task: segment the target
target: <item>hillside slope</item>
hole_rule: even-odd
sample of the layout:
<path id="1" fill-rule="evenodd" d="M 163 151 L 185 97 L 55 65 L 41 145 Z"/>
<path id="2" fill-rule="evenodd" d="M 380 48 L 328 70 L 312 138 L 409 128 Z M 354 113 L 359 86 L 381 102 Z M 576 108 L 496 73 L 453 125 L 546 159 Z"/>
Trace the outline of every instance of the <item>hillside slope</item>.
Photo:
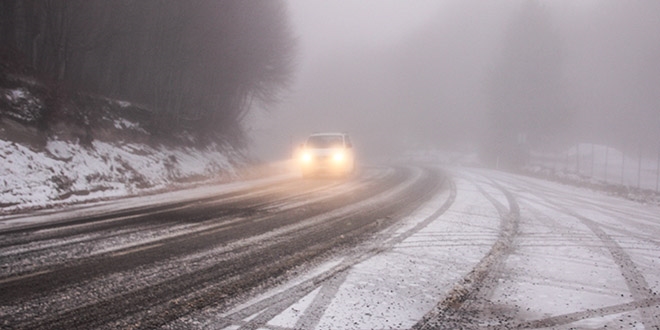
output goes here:
<path id="1" fill-rule="evenodd" d="M 20 76 L 4 75 L 0 82 L 0 214 L 17 212 L 165 190 L 208 180 L 224 180 L 236 177 L 238 168 L 246 163 L 243 151 L 225 143 L 214 141 L 202 142 L 187 131 L 173 131 L 170 137 L 156 136 L 150 133 L 149 126 L 154 119 L 150 111 L 142 106 L 92 95 L 78 94 L 57 97 L 61 107 L 56 118 L 48 118 L 48 126 L 43 123 L 47 117 L 53 91 L 36 79 Z"/>

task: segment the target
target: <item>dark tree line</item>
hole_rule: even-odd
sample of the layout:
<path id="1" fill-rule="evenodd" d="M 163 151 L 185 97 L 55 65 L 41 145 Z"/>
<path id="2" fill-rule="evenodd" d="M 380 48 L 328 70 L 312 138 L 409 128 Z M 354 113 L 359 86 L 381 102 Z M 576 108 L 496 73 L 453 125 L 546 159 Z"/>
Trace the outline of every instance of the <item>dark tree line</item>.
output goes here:
<path id="1" fill-rule="evenodd" d="M 552 22 L 547 9 L 537 1 L 528 1 L 522 5 L 507 28 L 503 42 L 503 50 L 491 75 L 489 83 L 489 110 L 487 114 L 487 131 L 484 137 L 481 156 L 484 160 L 503 165 L 517 165 L 524 162 L 528 146 L 545 147 L 560 143 L 562 138 L 568 131 L 568 124 L 572 119 L 567 99 L 566 86 L 563 80 L 564 50 L 560 36 L 553 30 Z"/>
<path id="2" fill-rule="evenodd" d="M 184 124 L 203 134 L 226 134 L 235 130 L 247 112 L 252 101 L 268 102 L 275 100 L 290 78 L 293 53 L 294 40 L 289 29 L 286 4 L 280 0 L 186 0 L 1 0 L 0 21 L 2 44 L 20 52 L 36 71 L 67 87 L 142 104 L 155 112 L 156 127 L 163 132 Z"/>

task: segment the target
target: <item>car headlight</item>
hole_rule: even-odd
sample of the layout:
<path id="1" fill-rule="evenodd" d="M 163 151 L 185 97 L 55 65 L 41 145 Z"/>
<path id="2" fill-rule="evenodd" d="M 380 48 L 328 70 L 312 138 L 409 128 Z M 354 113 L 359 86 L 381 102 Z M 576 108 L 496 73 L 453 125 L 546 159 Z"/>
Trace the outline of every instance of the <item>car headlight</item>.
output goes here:
<path id="1" fill-rule="evenodd" d="M 307 152 L 303 152 L 300 159 L 303 163 L 307 163 L 311 162 L 312 158 L 312 157 L 311 153 Z"/>
<path id="2" fill-rule="evenodd" d="M 333 154 L 333 160 L 336 162 L 340 162 L 344 161 L 345 157 L 345 156 L 344 152 L 338 151 Z"/>

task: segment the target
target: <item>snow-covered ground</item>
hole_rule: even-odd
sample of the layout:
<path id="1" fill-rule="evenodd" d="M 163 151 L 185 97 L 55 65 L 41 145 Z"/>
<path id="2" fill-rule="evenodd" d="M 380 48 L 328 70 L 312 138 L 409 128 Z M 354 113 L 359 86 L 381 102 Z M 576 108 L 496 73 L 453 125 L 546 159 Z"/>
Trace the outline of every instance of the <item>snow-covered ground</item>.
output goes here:
<path id="1" fill-rule="evenodd" d="M 35 151 L 23 145 L 0 140 L 0 159 L 3 163 L 0 167 L 0 214 L 24 209 L 43 208 L 66 204 L 72 204 L 116 197 L 124 197 L 141 193 L 157 191 L 186 183 L 205 179 L 236 178 L 237 165 L 234 161 L 242 159 L 239 154 L 228 147 L 212 144 L 203 150 L 180 147 L 171 148 L 157 147 L 134 143 L 113 143 L 94 141 L 91 147 L 84 147 L 76 143 L 54 139 L 49 141 L 43 151 Z"/>
<path id="2" fill-rule="evenodd" d="M 35 209 L 43 209 L 52 207 L 156 192 L 171 188 L 179 188 L 203 181 L 236 179 L 238 170 L 245 165 L 245 150 L 237 150 L 228 144 L 209 143 L 202 147 L 188 147 L 184 145 L 200 145 L 191 134 L 180 132 L 171 137 L 170 145 L 162 145 L 134 118 L 136 113 L 143 115 L 150 113 L 148 109 L 128 102 L 92 96 L 79 106 L 95 109 L 88 114 L 95 125 L 85 129 L 96 130 L 88 135 L 84 144 L 74 132 L 83 129 L 72 124 L 59 123 L 46 131 L 37 129 L 45 105 L 44 96 L 32 91 L 30 87 L 46 88 L 39 83 L 24 77 L 11 77 L 26 87 L 0 88 L 0 102 L 3 106 L 0 117 L 0 215 Z"/>
<path id="3" fill-rule="evenodd" d="M 374 250 L 368 244 L 379 244 L 381 252 L 357 261 L 350 256 L 328 262 L 317 269 L 228 311 L 209 309 L 191 316 L 183 324 L 232 330 L 256 323 L 260 329 L 408 329 L 416 326 L 427 315 L 441 315 L 452 295 L 466 291 L 468 299 L 458 310 L 464 309 L 465 315 L 461 320 L 451 319 L 441 328 L 504 328 L 600 329 L 605 328 L 656 329 L 660 324 L 660 208 L 605 195 L 599 192 L 493 171 L 460 168 L 452 171 L 456 189 L 455 200 L 445 212 L 438 211 L 449 198 L 447 192 L 437 196 L 415 214 L 406 218 L 379 243 L 365 243 L 364 250 Z M 493 247 L 500 242 L 507 242 L 502 251 L 494 254 Z M 481 270 L 485 273 L 481 279 L 473 274 Z M 479 287 L 470 287 L 472 279 Z M 508 229 L 502 227 L 508 221 Z"/>
<path id="4" fill-rule="evenodd" d="M 631 201 L 595 191 L 497 171 L 458 167 L 448 170 L 454 187 L 436 195 L 417 211 L 354 250 L 228 310 L 209 308 L 196 312 L 173 324 L 172 328 L 217 328 L 230 330 L 256 326 L 260 329 L 397 329 L 422 328 L 422 319 L 447 322 L 444 328 L 505 328 L 591 329 L 614 328 L 637 329 L 657 329 L 660 325 L 660 207 Z M 252 181 L 242 181 L 215 186 L 204 186 L 188 190 L 102 203 L 96 210 L 142 206 L 204 196 L 210 192 L 229 191 L 281 180 L 291 175 Z M 75 152 L 54 143 L 48 151 L 73 161 Z M 27 218 L 4 217 L 0 223 L 4 227 L 19 225 Z M 55 221 L 67 215 L 47 215 L 30 217 L 28 221 Z M 140 168 L 164 170 L 162 166 L 147 163 Z M 81 157 L 75 164 L 92 164 L 91 160 Z M 22 152 L 19 147 L 9 146 L 13 152 Z M 72 212 L 87 212 L 84 208 Z"/>

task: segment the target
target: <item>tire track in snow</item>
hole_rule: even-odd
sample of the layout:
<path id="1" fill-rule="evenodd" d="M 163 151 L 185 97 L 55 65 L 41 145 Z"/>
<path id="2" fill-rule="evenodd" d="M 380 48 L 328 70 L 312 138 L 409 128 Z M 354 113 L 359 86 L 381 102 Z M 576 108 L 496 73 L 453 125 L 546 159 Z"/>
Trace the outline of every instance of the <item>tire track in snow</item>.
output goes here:
<path id="1" fill-rule="evenodd" d="M 396 228 L 390 227 L 378 236 L 381 238 L 371 241 L 370 245 L 357 247 L 354 253 L 337 265 L 294 286 L 272 296 L 265 298 L 224 316 L 213 325 L 220 329 L 231 327 L 237 329 L 258 329 L 262 327 L 275 328 L 269 322 L 296 303 L 314 291 L 319 290 L 308 307 L 297 321 L 293 329 L 312 329 L 318 324 L 325 310 L 329 305 L 348 275 L 348 271 L 354 266 L 376 255 L 392 249 L 397 245 L 426 227 L 448 210 L 455 201 L 457 192 L 455 184 L 445 176 L 444 180 L 435 188 L 430 191 L 427 198 L 431 198 L 437 189 L 441 189 L 445 185 L 449 185 L 449 193 L 447 198 L 437 210 L 411 228 L 397 235 L 392 234 Z M 424 169 L 429 172 L 437 172 L 436 170 Z M 172 328 L 178 328 L 175 324 Z"/>
<path id="2" fill-rule="evenodd" d="M 139 197 L 135 203 L 136 198 L 120 199 L 115 204 L 101 205 L 97 208 L 93 206 L 82 206 L 69 211 L 65 211 L 61 213 L 53 212 L 36 213 L 27 217 L 39 219 L 34 221 L 27 221 L 24 215 L 2 217 L 3 222 L 18 223 L 0 229 L 0 234 L 4 235 L 17 234 L 23 234 L 35 232 L 50 233 L 49 235 L 57 235 L 58 230 L 67 227 L 71 229 L 76 227 L 79 232 L 88 231 L 90 226 L 97 227 L 92 229 L 97 231 L 99 225 L 111 228 L 124 221 L 149 214 L 153 215 L 160 214 L 165 214 L 172 211 L 198 206 L 205 203 L 221 202 L 228 199 L 245 197 L 263 192 L 271 192 L 286 186 L 292 186 L 296 184 L 296 179 L 272 179 L 263 183 L 234 187 L 229 183 L 227 190 L 219 193 L 207 193 L 203 198 L 196 193 L 191 197 L 183 195 L 179 192 L 175 199 L 166 193 L 161 195 L 157 194 L 148 196 L 145 203 Z M 25 239 L 18 235 L 17 240 L 9 239 L 0 242 L 0 246 L 18 244 Z M 155 197 L 160 198 L 155 202 L 151 199 Z M 65 235 L 71 235 L 72 231 L 67 231 Z M 163 201 L 158 200 L 162 197 Z"/>
<path id="3" fill-rule="evenodd" d="M 210 266 L 188 272 L 163 275 L 162 280 L 154 283 L 129 282 L 130 291 L 115 292 L 95 299 L 84 293 L 64 308 L 58 303 L 53 306 L 54 310 L 34 318 L 13 314 L 6 314 L 8 322 L 22 316 L 22 323 L 16 323 L 18 328 L 70 328 L 74 327 L 101 328 L 153 328 L 163 326 L 195 311 L 214 305 L 225 305 L 243 295 L 246 289 L 265 288 L 286 277 L 285 273 L 296 269 L 312 258 L 320 258 L 332 248 L 354 246 L 362 233 L 369 233 L 384 224 L 392 224 L 396 217 L 412 210 L 413 206 L 423 202 L 425 194 L 433 194 L 442 184 L 439 175 L 432 176 L 426 171 L 412 168 L 400 169 L 388 173 L 386 179 L 371 190 L 363 191 L 359 202 L 351 201 L 349 196 L 344 195 L 342 199 L 323 207 L 318 206 L 310 210 L 305 207 L 296 208 L 282 215 L 281 220 L 290 224 L 288 226 L 266 223 L 253 229 L 271 238 L 258 244 L 246 244 L 244 250 L 233 252 L 219 260 L 206 260 L 204 265 Z M 50 296 L 44 296 L 42 300 L 34 301 L 34 311 L 39 312 L 42 305 L 37 303 L 58 301 Z M 95 291 L 99 289 L 96 285 L 101 277 L 90 282 Z M 80 303 L 80 299 L 92 299 L 85 303 Z M 334 233 L 327 230 L 334 224 Z M 261 228 L 278 225 L 273 229 Z"/>
<path id="4" fill-rule="evenodd" d="M 550 317 L 548 318 L 526 322 L 514 325 L 512 324 L 510 328 L 519 328 L 528 329 L 547 328 L 570 324 L 576 322 L 597 317 L 602 317 L 610 315 L 614 315 L 641 309 L 656 308 L 655 314 L 660 313 L 660 297 L 658 298 L 650 298 L 638 301 L 604 307 L 595 309 Z M 645 327 L 645 329 L 660 329 L 657 325 L 653 327 Z"/>
<path id="5" fill-rule="evenodd" d="M 557 207 L 558 210 L 563 212 L 576 218 L 587 227 L 603 242 L 605 247 L 611 254 L 612 258 L 619 268 L 634 301 L 628 305 L 637 309 L 641 316 L 641 321 L 645 329 L 660 329 L 660 320 L 657 311 L 660 300 L 657 296 L 651 289 L 642 273 L 638 270 L 636 265 L 629 254 L 610 236 L 594 221 L 564 208 L 553 203 L 549 202 Z M 595 313 L 591 311 L 572 313 L 567 316 L 556 317 L 520 324 L 519 327 L 530 328 L 551 327 L 571 323 L 575 321 L 576 317 L 583 319 L 593 318 Z M 621 308 L 616 308 L 608 309 L 601 309 L 602 312 L 619 310 Z M 656 306 L 656 313 L 653 313 L 650 308 Z"/>
<path id="6" fill-rule="evenodd" d="M 486 284 L 495 280 L 491 276 L 500 266 L 504 260 L 510 253 L 512 246 L 513 240 L 517 232 L 520 219 L 520 211 L 518 203 L 512 194 L 498 183 L 491 181 L 491 185 L 503 193 L 508 203 L 508 208 L 483 189 L 480 185 L 473 181 L 478 190 L 489 200 L 498 211 L 501 220 L 499 237 L 493 245 L 487 255 L 458 283 L 451 289 L 446 297 L 432 310 L 411 329 L 420 330 L 451 329 L 456 329 L 468 327 L 475 321 L 475 316 L 469 305 L 481 301 L 484 296 L 488 295 L 492 285 Z M 480 315 L 476 315 L 478 319 Z"/>
<path id="7" fill-rule="evenodd" d="M 538 182 L 538 179 L 530 179 L 523 181 L 518 180 L 514 182 L 511 177 L 505 176 L 500 173 L 494 176 L 499 180 L 506 183 L 512 191 L 522 194 L 528 193 L 534 191 L 537 197 L 540 193 L 547 198 L 561 199 L 564 208 L 573 208 L 586 209 L 609 215 L 614 218 L 619 219 L 627 219 L 626 226 L 636 228 L 640 231 L 635 236 L 655 230 L 658 219 L 658 214 L 649 211 L 640 209 L 635 207 L 636 202 L 626 201 L 626 205 L 617 204 L 618 201 L 623 201 L 623 199 L 607 195 L 602 193 L 603 200 L 591 200 L 570 191 L 560 191 L 551 189 L 543 184 L 548 182 Z M 565 195 L 568 193 L 572 194 L 570 198 Z M 571 186 L 565 186 L 568 188 L 575 188 Z"/>
<path id="8" fill-rule="evenodd" d="M 276 244 L 282 240 L 273 240 L 273 236 L 281 236 L 296 230 L 301 230 L 319 223 L 322 219 L 315 221 L 304 222 L 294 219 L 298 223 L 281 228 L 247 240 L 220 246 L 210 251 L 206 257 L 200 255 L 200 260 L 192 262 L 186 262 L 186 255 L 182 255 L 183 259 L 176 258 L 159 261 L 152 265 L 148 264 L 132 268 L 127 268 L 123 271 L 98 277 L 96 275 L 103 275 L 102 271 L 93 265 L 89 269 L 95 273 L 91 275 L 86 270 L 72 272 L 64 278 L 72 278 L 70 285 L 61 286 L 55 285 L 53 295 L 47 296 L 43 290 L 33 290 L 37 297 L 25 293 L 25 289 L 18 292 L 22 297 L 14 303 L 5 300 L 2 302 L 10 305 L 0 310 L 0 324 L 4 320 L 8 320 L 10 316 L 15 320 L 23 318 L 33 312 L 35 316 L 45 317 L 44 306 L 49 306 L 49 313 L 55 313 L 50 310 L 85 310 L 83 306 L 100 304 L 107 299 L 112 299 L 119 302 L 117 305 L 125 304 L 118 295 L 124 295 L 129 296 L 132 292 L 141 290 L 148 293 L 148 286 L 160 288 L 169 282 L 176 283 L 188 281 L 188 277 L 192 277 L 198 273 L 206 273 L 211 272 L 209 264 L 219 257 L 223 260 L 233 257 L 240 257 L 247 247 L 258 247 L 266 244 Z M 401 181 L 411 176 L 403 171 L 385 170 L 378 173 L 387 173 L 377 181 L 371 189 L 363 191 L 364 195 L 354 202 L 358 204 L 366 201 L 363 199 L 383 198 L 384 191 L 392 189 L 392 185 L 401 184 Z M 336 192 L 329 188 L 327 197 L 341 197 L 344 201 L 346 193 Z M 43 275 L 48 272 L 42 272 L 29 277 L 22 277 L 11 279 L 18 282 Z M 316 196 L 307 197 L 309 202 L 314 204 L 324 201 Z M 44 286 L 53 286 L 50 279 L 36 281 Z M 182 280 L 172 280 L 172 273 L 179 273 L 184 270 L 184 274 L 178 274 Z M 163 267 L 170 269 L 162 274 L 159 270 L 150 271 L 154 267 L 158 268 Z M 2 295 L 4 299 L 10 290 L 5 291 L 7 283 L 3 283 Z M 121 282 L 124 289 L 120 291 L 115 290 L 116 282 Z M 285 214 L 297 213 L 285 206 L 279 207 L 289 211 Z M 349 204 L 344 208 L 355 209 L 357 205 Z M 113 258 L 108 255 L 112 259 L 130 260 L 121 256 Z M 82 274 L 93 279 L 78 278 Z M 114 264 L 123 264 L 122 261 L 115 260 Z M 330 212 L 326 216 L 339 216 Z M 301 191 L 297 191 L 291 196 L 295 197 Z M 368 181 L 372 178 L 368 175 L 364 177 Z M 368 191 L 377 195 L 369 196 Z M 264 231 L 268 229 L 254 229 L 258 231 Z M 366 183 L 358 183 L 359 187 Z M 355 183 L 349 186 L 355 188 Z M 310 186 L 317 186 L 320 184 L 313 184 Z M 124 290 L 130 288 L 129 293 Z M 70 299 L 73 295 L 77 299 Z M 255 226 L 260 228 L 268 226 Z M 150 274 L 144 274 L 148 270 Z M 39 324 L 33 320 L 33 324 Z M 322 186 L 328 187 L 327 183 Z M 297 208 L 302 208 L 298 204 Z M 145 281 L 146 277 L 150 281 Z M 80 289 L 81 285 L 85 289 Z M 337 204 L 336 200 L 333 205 Z"/>
<path id="9" fill-rule="evenodd" d="M 270 187 L 257 191 L 247 191 L 229 196 L 218 196 L 175 208 L 167 207 L 154 213 L 96 221 L 92 220 L 83 224 L 77 224 L 50 229 L 51 224 L 46 224 L 47 230 L 37 229 L 33 235 L 20 234 L 21 242 L 9 247 L 0 248 L 0 257 L 8 263 L 12 263 L 12 268 L 0 269 L 0 279 L 6 283 L 13 277 L 19 278 L 32 272 L 50 270 L 56 266 L 66 263 L 70 266 L 81 264 L 94 257 L 119 255 L 156 245 L 162 245 L 174 240 L 228 228 L 243 220 L 233 209 L 239 208 L 248 209 L 257 209 L 267 212 L 271 210 L 285 211 L 298 205 L 293 203 L 304 200 L 307 205 L 337 196 L 342 193 L 342 186 L 336 183 L 299 191 L 299 184 L 280 187 Z M 193 220 L 187 219 L 180 224 L 173 225 L 168 221 L 145 221 L 141 219 L 164 213 L 169 219 L 194 211 L 193 207 L 204 208 L 218 208 L 219 204 L 233 205 L 230 209 L 222 208 L 218 211 L 203 211 L 203 217 L 208 220 Z M 102 229 L 110 223 L 117 224 L 129 220 L 135 220 L 125 229 L 118 228 Z M 278 205 L 284 200 L 291 201 L 292 205 Z M 166 214 L 179 210 L 187 213 L 178 213 Z M 81 226 L 85 228 L 85 233 L 80 233 Z M 296 191 L 284 195 L 283 191 Z M 100 224 L 101 230 L 95 229 Z"/>
<path id="10" fill-rule="evenodd" d="M 643 274 L 639 270 L 632 258 L 619 243 L 602 229 L 603 225 L 570 209 L 558 201 L 549 200 L 548 194 L 541 195 L 535 192 L 531 193 L 542 201 L 546 206 L 577 219 L 591 231 L 602 242 L 604 247 L 609 253 L 613 261 L 617 265 L 632 296 L 633 302 L 607 307 L 562 315 L 531 321 L 508 325 L 512 328 L 541 328 L 565 325 L 582 320 L 636 310 L 640 313 L 642 323 L 645 329 L 660 329 L 660 298 L 657 293 L 652 291 Z M 517 186 L 508 178 L 508 185 Z M 560 196 L 553 192 L 551 195 L 558 199 Z M 569 206 L 576 205 L 569 201 Z M 615 212 L 609 208 L 608 212 Z"/>

